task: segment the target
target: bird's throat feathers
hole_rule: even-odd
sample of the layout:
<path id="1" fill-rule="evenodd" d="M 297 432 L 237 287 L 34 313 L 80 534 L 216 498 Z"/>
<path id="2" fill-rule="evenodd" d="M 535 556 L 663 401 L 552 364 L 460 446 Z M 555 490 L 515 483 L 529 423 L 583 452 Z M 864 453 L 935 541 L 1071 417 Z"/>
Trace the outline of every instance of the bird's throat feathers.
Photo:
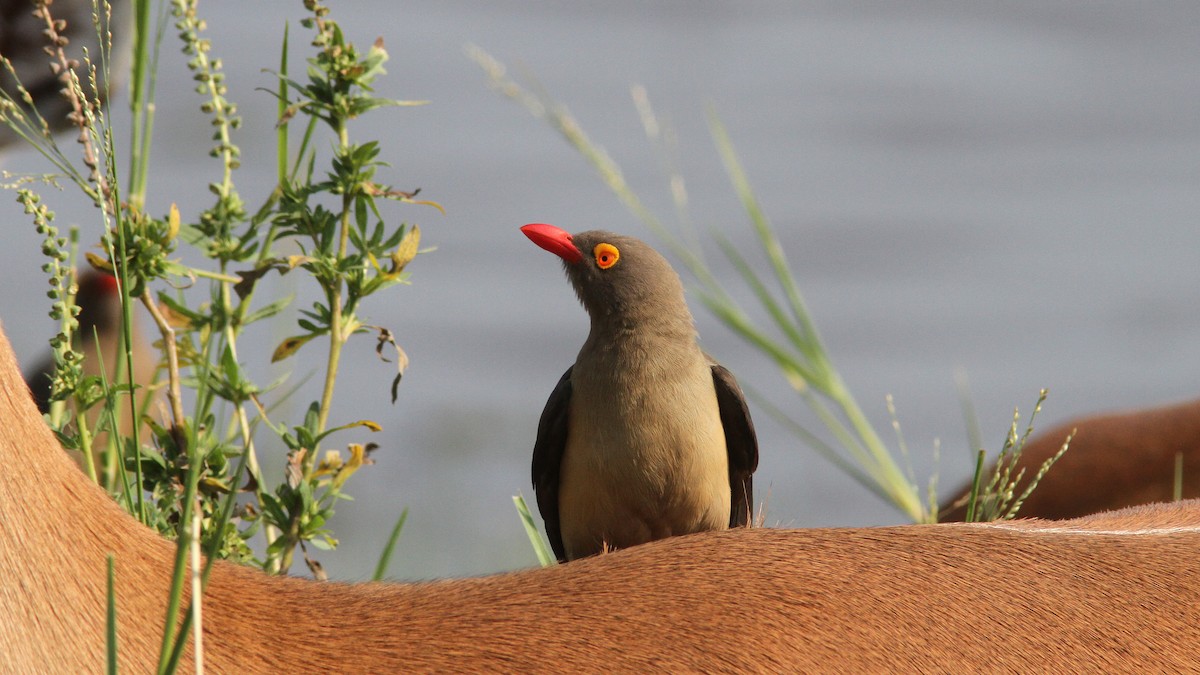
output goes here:
<path id="1" fill-rule="evenodd" d="M 643 324 L 640 330 L 627 325 L 616 328 L 612 326 L 597 327 L 593 321 L 592 330 L 577 356 L 576 373 L 604 379 L 616 385 L 614 393 L 623 389 L 621 383 L 643 381 L 658 382 L 673 379 L 684 365 L 702 361 L 704 357 L 696 340 L 695 330 L 689 322 L 686 326 L 656 325 L 657 330 L 649 329 Z"/>
<path id="2" fill-rule="evenodd" d="M 649 343 L 660 346 L 665 344 L 692 345 L 696 342 L 697 336 L 692 318 L 685 307 L 682 314 L 647 311 L 645 307 L 632 306 L 620 308 L 601 315 L 589 311 L 590 329 L 587 343 L 594 343 L 597 348 L 627 345 L 632 349 L 637 349 L 640 343 Z"/>

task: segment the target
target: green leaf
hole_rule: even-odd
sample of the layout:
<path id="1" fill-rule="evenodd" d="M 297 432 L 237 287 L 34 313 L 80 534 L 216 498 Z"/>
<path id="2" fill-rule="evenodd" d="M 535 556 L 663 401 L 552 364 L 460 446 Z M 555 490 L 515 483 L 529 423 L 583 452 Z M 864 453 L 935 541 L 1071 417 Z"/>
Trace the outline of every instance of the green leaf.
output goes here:
<path id="1" fill-rule="evenodd" d="M 264 513 L 268 520 L 277 525 L 285 524 L 288 520 L 287 516 L 278 499 L 273 495 L 267 492 L 263 492 L 261 502 Z"/>
<path id="2" fill-rule="evenodd" d="M 363 427 L 373 432 L 378 432 L 382 430 L 381 425 L 371 420 L 364 419 L 328 429 L 325 433 L 326 435 L 336 431 L 357 427 Z"/>
<path id="3" fill-rule="evenodd" d="M 317 336 L 313 334 L 297 336 L 287 338 L 280 343 L 272 354 L 271 363 L 281 361 L 292 356 L 306 343 Z"/>
<path id="4" fill-rule="evenodd" d="M 546 567 L 554 564 L 558 561 L 546 541 L 542 536 L 530 511 L 522 495 L 514 495 L 512 499 L 517 510 L 535 553 L 541 566 Z"/>
<path id="5" fill-rule="evenodd" d="M 208 492 L 227 494 L 230 492 L 229 487 L 221 481 L 212 477 L 204 477 L 199 482 L 199 487 Z"/>
<path id="6" fill-rule="evenodd" d="M 285 536 L 280 536 L 268 546 L 267 551 L 268 557 L 276 557 L 281 554 L 284 550 L 290 546 L 290 543 Z"/>
<path id="7" fill-rule="evenodd" d="M 393 528 L 381 554 L 372 579 L 374 581 L 379 581 L 383 580 L 387 572 L 392 554 L 394 550 L 406 521 L 408 513 L 408 509 L 406 506 L 403 510 Z"/>
<path id="8" fill-rule="evenodd" d="M 413 225 L 405 235 L 396 249 L 391 255 L 392 267 L 388 274 L 393 277 L 399 275 L 403 271 L 407 264 L 413 260 L 418 253 L 420 238 L 420 229 L 417 225 Z"/>
<path id="9" fill-rule="evenodd" d="M 242 324 L 248 324 L 277 315 L 292 303 L 295 294 L 292 294 L 270 303 L 248 314 L 243 320 Z"/>

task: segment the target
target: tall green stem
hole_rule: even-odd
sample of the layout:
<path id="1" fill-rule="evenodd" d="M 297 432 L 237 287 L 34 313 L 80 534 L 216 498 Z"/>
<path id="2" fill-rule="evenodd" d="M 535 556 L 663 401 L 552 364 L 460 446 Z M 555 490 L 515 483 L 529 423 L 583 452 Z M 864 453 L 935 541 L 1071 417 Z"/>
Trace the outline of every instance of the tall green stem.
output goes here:
<path id="1" fill-rule="evenodd" d="M 243 403 L 236 402 L 234 412 L 244 450 L 243 458 L 255 486 L 254 491 L 259 502 L 262 503 L 262 487 L 264 483 L 248 418 Z M 230 293 L 230 284 L 222 282 L 220 286 L 220 297 L 226 319 L 224 330 L 226 342 L 235 361 L 238 360 L 237 349 L 237 332 L 234 326 L 232 300 Z M 268 523 L 263 530 L 268 544 L 275 541 L 279 534 L 276 528 Z M 221 269 L 223 275 L 226 271 L 226 265 L 222 262 Z M 278 569 L 268 569 L 274 574 Z"/>
<path id="2" fill-rule="evenodd" d="M 133 34 L 134 47 L 130 91 L 130 107 L 132 115 L 132 130 L 130 140 L 130 168 L 128 194 L 134 200 L 133 205 L 140 210 L 144 196 L 148 163 L 145 154 L 148 147 L 145 141 L 150 125 L 150 110 L 146 104 L 149 97 L 147 75 L 149 68 L 150 36 L 150 0 L 135 0 Z"/>
<path id="3" fill-rule="evenodd" d="M 343 333 L 343 319 L 342 284 L 340 276 L 333 279 L 333 286 L 327 290 L 331 310 L 330 331 L 330 343 L 325 382 L 318 417 L 318 431 L 325 431 L 332 404 L 341 351 L 346 339 Z M 347 254 L 351 216 L 354 198 L 353 194 L 343 194 L 338 247 L 337 260 L 344 260 Z M 339 150 L 344 151 L 349 148 L 348 131 L 343 120 L 339 120 L 338 128 Z M 315 447 L 309 463 L 315 458 Z"/>

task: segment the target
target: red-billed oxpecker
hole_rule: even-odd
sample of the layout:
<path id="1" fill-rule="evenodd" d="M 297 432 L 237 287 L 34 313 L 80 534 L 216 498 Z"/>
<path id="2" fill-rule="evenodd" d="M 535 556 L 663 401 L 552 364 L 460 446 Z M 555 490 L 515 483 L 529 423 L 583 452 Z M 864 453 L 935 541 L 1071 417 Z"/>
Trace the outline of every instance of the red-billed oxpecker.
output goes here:
<path id="1" fill-rule="evenodd" d="M 573 366 L 567 369 L 552 392 L 540 420 L 533 453 L 532 476 L 537 500 L 554 553 L 563 561 L 676 535 L 748 525 L 752 517 L 752 477 L 758 458 L 756 435 L 743 395 L 732 374 L 700 349 L 679 277 L 663 257 L 638 239 L 602 231 L 588 231 L 573 235 L 548 224 L 528 224 L 520 229 L 538 246 L 562 258 L 567 276 L 591 320 L 590 332 Z"/>

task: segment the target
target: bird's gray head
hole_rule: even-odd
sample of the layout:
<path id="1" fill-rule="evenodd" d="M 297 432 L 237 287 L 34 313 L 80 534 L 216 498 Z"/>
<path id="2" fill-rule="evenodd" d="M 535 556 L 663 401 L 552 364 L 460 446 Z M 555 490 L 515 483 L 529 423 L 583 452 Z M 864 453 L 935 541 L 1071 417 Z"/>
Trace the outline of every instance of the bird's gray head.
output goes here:
<path id="1" fill-rule="evenodd" d="M 663 256 L 641 240 L 601 230 L 591 230 L 572 235 L 554 226 L 543 224 L 529 224 L 521 229 L 536 245 L 559 256 L 563 261 L 567 275 L 582 303 L 594 322 L 615 323 L 650 320 L 661 324 L 676 321 L 685 322 L 691 331 L 691 317 L 683 297 L 683 288 L 678 276 Z"/>

